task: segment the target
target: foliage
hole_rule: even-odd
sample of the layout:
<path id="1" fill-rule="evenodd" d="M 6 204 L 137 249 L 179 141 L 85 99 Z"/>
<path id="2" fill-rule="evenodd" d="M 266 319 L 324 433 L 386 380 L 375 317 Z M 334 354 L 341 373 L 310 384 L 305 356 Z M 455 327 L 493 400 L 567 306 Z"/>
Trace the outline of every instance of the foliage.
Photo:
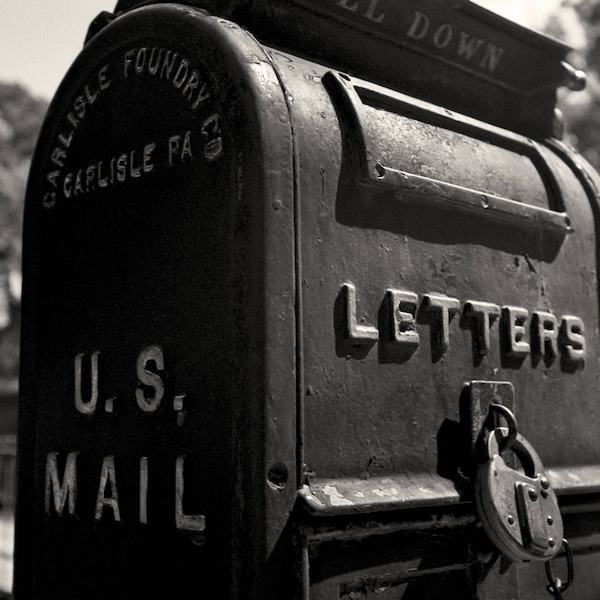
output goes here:
<path id="1" fill-rule="evenodd" d="M 19 312 L 18 308 L 20 276 L 22 218 L 26 183 L 30 162 L 47 105 L 45 101 L 33 97 L 22 87 L 16 84 L 0 83 L 0 378 L 14 376 L 18 368 L 18 336 Z"/>
<path id="2" fill-rule="evenodd" d="M 560 12 L 551 18 L 546 29 L 549 34 L 561 39 L 565 39 L 573 45 L 577 46 L 576 50 L 570 58 L 570 62 L 577 68 L 585 71 L 587 76 L 587 85 L 585 90 L 581 92 L 561 91 L 559 95 L 559 105 L 566 118 L 568 140 L 596 169 L 600 171 L 600 0 L 563 0 Z M 568 31 L 569 27 L 577 29 L 578 43 L 573 44 L 573 35 Z M 573 21 L 564 17 L 569 14 L 574 17 Z"/>
<path id="3" fill-rule="evenodd" d="M 16 84 L 0 83 L 0 259 L 8 260 L 11 268 L 18 268 L 21 254 L 20 245 L 23 205 L 27 175 L 36 141 L 47 106 L 45 101 L 32 97 L 24 88 Z"/>

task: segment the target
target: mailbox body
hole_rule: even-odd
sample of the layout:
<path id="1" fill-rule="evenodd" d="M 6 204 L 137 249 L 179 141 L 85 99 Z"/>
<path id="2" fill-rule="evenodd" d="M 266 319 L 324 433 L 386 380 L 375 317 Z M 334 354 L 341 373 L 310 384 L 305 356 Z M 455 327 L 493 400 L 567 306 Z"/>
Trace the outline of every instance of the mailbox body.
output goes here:
<path id="1" fill-rule="evenodd" d="M 53 100 L 34 161 L 27 196 L 16 564 L 16 598 L 195 597 L 219 589 L 222 598 L 485 598 L 544 598 L 546 580 L 541 563 L 511 564 L 495 555 L 477 525 L 471 482 L 476 464 L 475 441 L 491 400 L 506 404 L 516 413 L 520 432 L 538 449 L 564 509 L 565 532 L 575 550 L 579 598 L 594 597 L 597 520 L 592 501 L 600 489 L 598 405 L 597 176 L 559 142 L 521 131 L 517 123 L 494 113 L 503 128 L 482 121 L 477 109 L 469 116 L 426 101 L 426 81 L 417 97 L 363 72 L 350 77 L 339 66 L 261 43 L 238 24 L 190 5 L 154 4 L 124 12 L 90 39 Z"/>

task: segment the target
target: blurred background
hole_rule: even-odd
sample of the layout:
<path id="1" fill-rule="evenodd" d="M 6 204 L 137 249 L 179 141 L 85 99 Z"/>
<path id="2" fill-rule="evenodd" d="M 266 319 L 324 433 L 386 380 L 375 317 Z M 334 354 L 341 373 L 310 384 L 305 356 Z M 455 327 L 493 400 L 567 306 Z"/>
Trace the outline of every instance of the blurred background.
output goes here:
<path id="1" fill-rule="evenodd" d="M 29 166 L 39 130 L 50 101 L 62 78 L 82 46 L 88 25 L 99 12 L 113 9 L 116 0 L 20 0 L 5 3 L 0 22 L 0 383 L 0 596 L 9 597 L 12 584 L 12 565 L 16 421 L 17 413 L 21 278 L 21 236 L 23 203 Z M 600 170 L 600 0 L 476 0 L 479 4 L 513 21 L 561 40 L 574 49 L 569 63 L 588 74 L 587 88 L 580 92 L 559 91 L 559 105 L 566 118 L 568 143 L 578 149 L 596 168 Z"/>

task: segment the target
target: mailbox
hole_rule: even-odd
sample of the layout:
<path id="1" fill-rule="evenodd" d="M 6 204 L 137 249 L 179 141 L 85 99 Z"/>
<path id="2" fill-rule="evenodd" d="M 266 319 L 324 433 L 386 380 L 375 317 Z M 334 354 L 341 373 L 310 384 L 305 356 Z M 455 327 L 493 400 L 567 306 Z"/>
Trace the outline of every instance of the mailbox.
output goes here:
<path id="1" fill-rule="evenodd" d="M 564 580 L 573 554 L 577 598 L 595 598 L 600 486 L 597 243 L 599 177 L 560 141 L 554 110 L 556 87 L 581 85 L 581 76 L 563 62 L 568 49 L 554 40 L 526 31 L 466 2 L 311 1 L 140 3 L 123 1 L 93 22 L 85 45 L 52 101 L 32 166 L 25 215 L 23 323 L 15 587 L 16 599 L 211 597 L 238 599 L 547 598 L 546 555 L 518 561 L 482 529 L 475 490 L 483 434 L 496 435 L 487 411 L 499 404 L 544 463 L 542 494 L 556 493 L 568 546 L 552 515 L 537 519 L 523 491 L 515 511 L 502 515 L 524 546 L 557 550 L 547 565 Z"/>

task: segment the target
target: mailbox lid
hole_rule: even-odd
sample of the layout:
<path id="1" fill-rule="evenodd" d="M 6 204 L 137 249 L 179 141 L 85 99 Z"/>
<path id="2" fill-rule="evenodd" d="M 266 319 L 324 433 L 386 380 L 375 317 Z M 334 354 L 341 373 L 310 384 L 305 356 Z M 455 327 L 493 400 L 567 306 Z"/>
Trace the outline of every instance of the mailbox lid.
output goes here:
<path id="1" fill-rule="evenodd" d="M 556 89 L 562 85 L 582 86 L 584 78 L 564 62 L 571 50 L 559 41 L 519 26 L 469 1 L 443 2 L 436 0 L 253 0 L 231 0 L 227 2 L 212 0 L 192 0 L 190 3 L 233 18 L 248 28 L 265 43 L 408 94 L 436 103 L 494 124 L 540 138 L 553 134 L 555 120 Z M 115 11 L 126 10 L 136 4 L 136 0 L 119 0 Z"/>
<path id="2" fill-rule="evenodd" d="M 21 403 L 19 430 L 19 509 L 17 519 L 16 588 L 23 597 L 194 597 L 217 584 L 226 598 L 243 582 L 249 596 L 254 590 L 295 499 L 294 285 L 291 134 L 285 100 L 267 56 L 254 39 L 235 25 L 192 8 L 172 5 L 141 8 L 113 22 L 86 46 L 67 75 L 50 108 L 31 171 L 26 210 Z"/>

